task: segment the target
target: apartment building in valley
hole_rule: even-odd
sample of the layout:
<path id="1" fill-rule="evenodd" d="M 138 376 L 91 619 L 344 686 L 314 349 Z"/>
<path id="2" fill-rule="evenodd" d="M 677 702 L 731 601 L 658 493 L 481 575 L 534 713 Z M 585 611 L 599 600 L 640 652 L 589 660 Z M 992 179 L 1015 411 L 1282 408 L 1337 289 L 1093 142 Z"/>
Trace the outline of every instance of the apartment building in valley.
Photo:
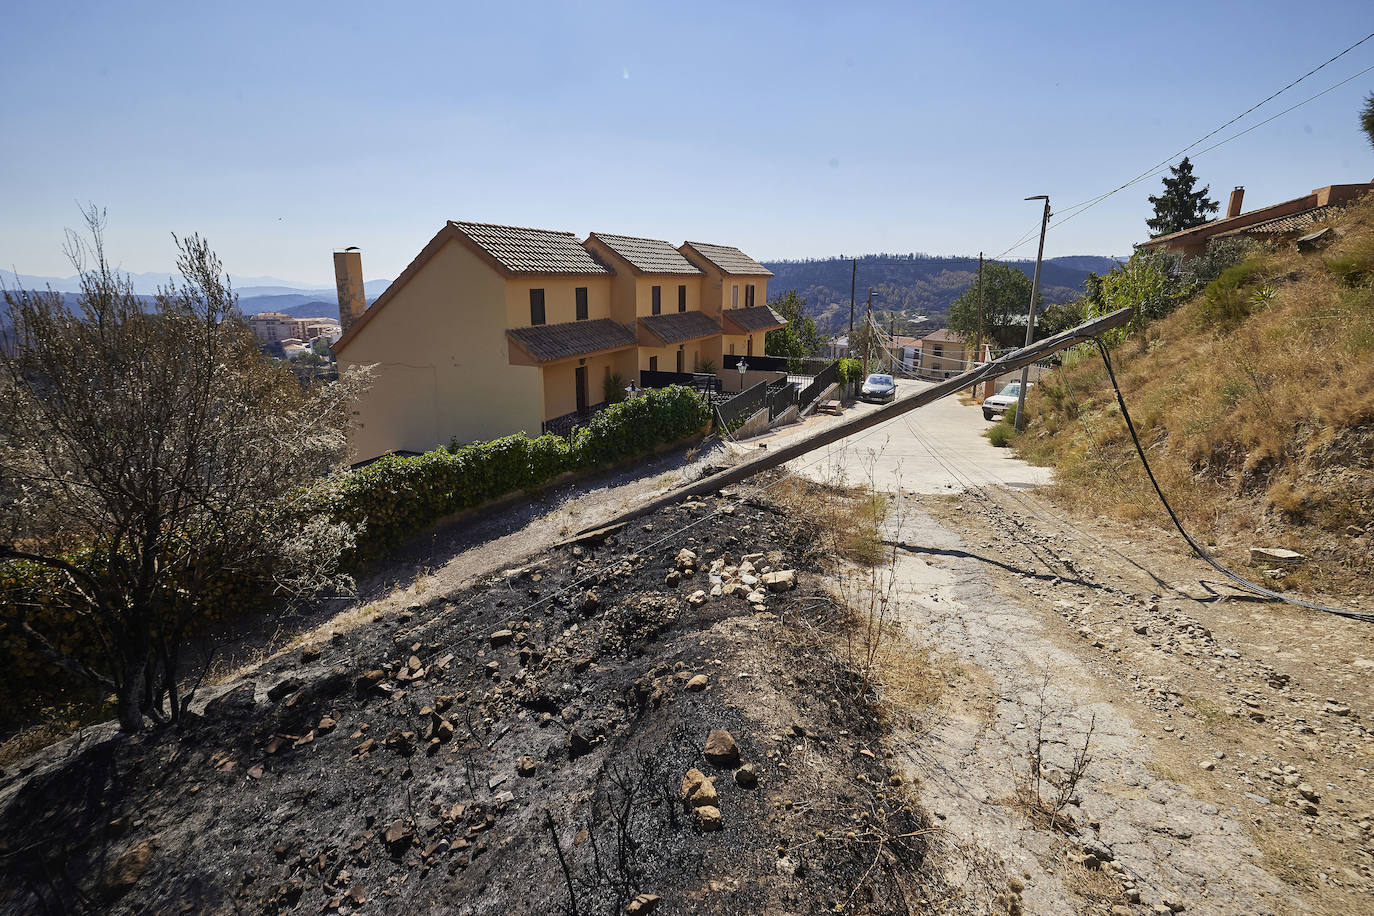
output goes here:
<path id="1" fill-rule="evenodd" d="M 719 304 L 711 310 L 710 273 L 666 241 L 593 232 L 584 242 L 569 232 L 449 221 L 370 307 L 364 301 L 361 256 L 357 249 L 334 252 L 343 333 L 332 349 L 341 367 L 374 365 L 372 388 L 358 401 L 352 445 L 355 461 L 391 452 L 419 453 L 450 442 L 484 441 L 520 431 L 537 437 L 550 423 L 585 414 L 604 404 L 608 386 L 638 383 L 641 371 L 682 372 L 721 367 L 723 338 Z M 767 270 L 736 249 L 707 245 L 753 264 L 754 298 L 763 303 Z M 763 353 L 762 331 L 750 346 Z M 772 312 L 771 328 L 785 324 Z M 754 325 L 767 317 L 756 312 Z"/>

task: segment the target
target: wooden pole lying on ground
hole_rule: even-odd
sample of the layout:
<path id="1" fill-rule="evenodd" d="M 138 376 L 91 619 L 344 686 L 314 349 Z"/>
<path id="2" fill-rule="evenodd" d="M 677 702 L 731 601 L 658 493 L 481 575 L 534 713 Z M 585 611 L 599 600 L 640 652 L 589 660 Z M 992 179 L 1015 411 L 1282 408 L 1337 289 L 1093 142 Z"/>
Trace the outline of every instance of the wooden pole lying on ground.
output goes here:
<path id="1" fill-rule="evenodd" d="M 986 377 L 994 377 L 1031 364 L 1073 344 L 1127 324 L 1132 310 L 1125 308 L 1085 322 L 1076 327 L 1009 353 L 998 359 L 955 376 L 917 394 L 823 430 L 814 435 L 776 450 L 770 450 L 758 457 L 675 490 L 591 528 L 580 531 L 569 542 L 608 532 L 628 522 L 688 498 L 706 495 L 827 445 L 953 394 Z"/>

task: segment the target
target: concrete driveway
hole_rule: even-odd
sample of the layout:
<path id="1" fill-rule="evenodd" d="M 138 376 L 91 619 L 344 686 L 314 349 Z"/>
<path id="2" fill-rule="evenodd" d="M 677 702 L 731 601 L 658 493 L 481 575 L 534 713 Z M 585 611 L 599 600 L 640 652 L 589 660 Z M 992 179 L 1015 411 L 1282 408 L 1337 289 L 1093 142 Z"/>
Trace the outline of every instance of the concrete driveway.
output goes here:
<path id="1" fill-rule="evenodd" d="M 1013 458 L 1009 449 L 994 448 L 982 433 L 994 423 L 984 420 L 979 406 L 960 404 L 957 397 L 950 396 L 797 459 L 787 465 L 793 471 L 826 481 L 847 480 L 850 484 L 869 483 L 882 490 L 902 489 L 923 494 L 955 493 L 971 487 L 998 485 L 1016 489 L 1028 489 L 1051 482 L 1052 469 L 1032 466 Z M 878 405 L 858 403 L 838 417 L 820 416 L 744 443 L 745 448 L 811 434 L 831 425 L 877 409 Z M 903 379 L 899 384 L 899 398 L 907 398 L 933 386 L 929 383 Z"/>

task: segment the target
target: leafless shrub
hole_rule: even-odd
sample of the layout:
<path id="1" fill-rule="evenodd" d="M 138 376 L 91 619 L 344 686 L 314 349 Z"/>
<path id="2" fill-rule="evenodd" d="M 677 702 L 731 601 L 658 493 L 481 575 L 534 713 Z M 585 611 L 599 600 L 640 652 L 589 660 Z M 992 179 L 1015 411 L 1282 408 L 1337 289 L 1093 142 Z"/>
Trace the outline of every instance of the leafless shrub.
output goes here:
<path id="1" fill-rule="evenodd" d="M 150 306 L 134 292 L 131 280 L 110 265 L 103 247 L 104 213 L 93 207 L 85 211 L 89 239 L 69 233 L 67 252 L 82 281 L 77 309 L 70 310 L 60 293 L 5 289 L 0 354 L 0 562 L 22 561 L 49 572 L 56 584 L 45 591 L 48 619 L 34 612 L 31 599 L 4 601 L 4 627 L 41 658 L 116 695 L 119 724 L 132 733 L 148 719 L 177 720 L 190 703 L 178 680 L 186 636 L 197 627 L 206 596 L 244 579 L 260 580 L 284 599 L 352 585 L 338 570 L 338 560 L 353 543 L 353 529 L 330 521 L 314 507 L 309 485 L 339 466 L 344 454 L 349 400 L 364 382 L 357 377 L 304 390 L 292 373 L 263 357 L 241 316 L 222 264 L 199 235 L 177 240 L 180 283 L 160 289 Z M 95 648 L 82 657 L 64 649 L 74 628 Z"/>
<path id="2" fill-rule="evenodd" d="M 1056 830 L 1074 830 L 1074 824 L 1065 812 L 1075 798 L 1077 787 L 1093 760 L 1091 751 L 1096 722 L 1095 713 L 1090 716 L 1087 726 L 1076 736 L 1070 736 L 1065 721 L 1067 710 L 1052 701 L 1051 676 L 1046 668 L 1035 688 L 1031 702 L 1025 705 L 1028 742 L 1024 755 L 1026 769 L 1018 775 L 1017 798 L 1034 820 Z M 1059 754 L 1062 766 L 1051 761 L 1052 749 L 1061 745 L 1068 755 Z"/>

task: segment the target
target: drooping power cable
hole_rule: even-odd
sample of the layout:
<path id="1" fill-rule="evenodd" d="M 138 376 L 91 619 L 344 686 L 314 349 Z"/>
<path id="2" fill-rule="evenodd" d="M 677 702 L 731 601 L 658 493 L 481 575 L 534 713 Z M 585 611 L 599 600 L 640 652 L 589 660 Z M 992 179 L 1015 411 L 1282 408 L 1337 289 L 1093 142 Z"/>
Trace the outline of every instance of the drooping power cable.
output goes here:
<path id="1" fill-rule="evenodd" d="M 1117 382 L 1106 345 L 1097 337 L 1092 337 L 1102 356 L 1120 408 L 1137 453 L 1156 493 L 1177 530 L 1196 555 L 1243 590 L 1281 602 L 1369 623 L 1374 623 L 1374 614 L 1330 607 L 1309 602 L 1287 596 L 1254 583 L 1220 564 L 1213 555 L 1195 541 L 1187 532 L 1166 498 L 1151 468 L 1130 416 L 1121 390 Z"/>

